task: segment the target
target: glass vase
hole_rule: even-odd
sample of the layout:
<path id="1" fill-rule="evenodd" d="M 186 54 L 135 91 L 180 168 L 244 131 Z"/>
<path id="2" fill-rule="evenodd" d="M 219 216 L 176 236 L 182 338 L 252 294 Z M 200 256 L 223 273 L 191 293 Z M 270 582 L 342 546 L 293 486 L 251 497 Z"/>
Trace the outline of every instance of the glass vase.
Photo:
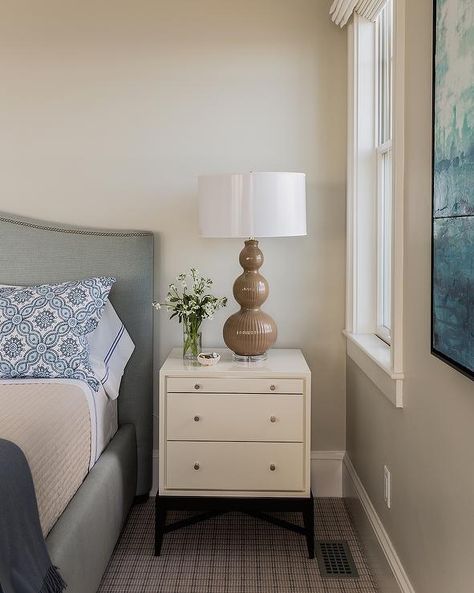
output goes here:
<path id="1" fill-rule="evenodd" d="M 200 323 L 193 322 L 189 320 L 183 320 L 183 358 L 186 360 L 190 360 L 194 361 L 197 360 L 198 355 L 202 350 L 202 333 L 200 330 Z"/>

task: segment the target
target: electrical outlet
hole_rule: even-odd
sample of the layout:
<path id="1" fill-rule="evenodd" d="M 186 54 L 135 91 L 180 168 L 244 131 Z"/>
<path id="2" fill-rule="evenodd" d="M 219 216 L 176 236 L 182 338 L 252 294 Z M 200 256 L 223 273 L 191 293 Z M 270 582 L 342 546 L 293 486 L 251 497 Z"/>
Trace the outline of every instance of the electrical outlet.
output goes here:
<path id="1" fill-rule="evenodd" d="M 384 469 L 384 499 L 388 508 L 390 509 L 391 507 L 391 473 L 387 466 L 385 464 Z"/>

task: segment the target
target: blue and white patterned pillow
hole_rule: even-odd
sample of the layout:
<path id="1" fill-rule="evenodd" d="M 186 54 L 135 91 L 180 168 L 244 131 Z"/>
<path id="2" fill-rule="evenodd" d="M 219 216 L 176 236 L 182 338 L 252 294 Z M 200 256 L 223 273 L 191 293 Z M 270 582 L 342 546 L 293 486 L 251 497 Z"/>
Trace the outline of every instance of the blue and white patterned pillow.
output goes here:
<path id="1" fill-rule="evenodd" d="M 0 378 L 68 378 L 86 381 L 96 392 L 100 385 L 90 365 L 87 335 L 96 329 L 115 279 L 110 277 L 98 277 L 84 280 L 27 287 L 0 287 Z"/>

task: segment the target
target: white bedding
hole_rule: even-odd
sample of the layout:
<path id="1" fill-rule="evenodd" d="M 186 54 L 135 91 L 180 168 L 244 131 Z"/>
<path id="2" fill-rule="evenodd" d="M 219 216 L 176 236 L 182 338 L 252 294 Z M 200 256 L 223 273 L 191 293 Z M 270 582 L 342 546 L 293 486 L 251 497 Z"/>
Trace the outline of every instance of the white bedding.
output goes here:
<path id="1" fill-rule="evenodd" d="M 0 379 L 0 390 L 3 385 L 46 385 L 50 384 L 55 385 L 75 385 L 81 390 L 87 403 L 89 410 L 91 425 L 90 454 L 89 469 L 91 469 L 117 430 L 118 424 L 117 401 L 109 398 L 105 392 L 104 388 L 101 386 L 98 392 L 94 392 L 85 382 L 79 380 L 61 379 L 26 379 L 14 380 Z"/>
<path id="2" fill-rule="evenodd" d="M 117 429 L 117 402 L 109 399 L 103 390 L 96 393 L 86 383 L 75 380 L 23 379 L 23 380 L 0 380 L 0 437 L 16 443 L 23 451 L 28 461 L 34 482 L 43 534 L 47 534 L 56 522 Z"/>

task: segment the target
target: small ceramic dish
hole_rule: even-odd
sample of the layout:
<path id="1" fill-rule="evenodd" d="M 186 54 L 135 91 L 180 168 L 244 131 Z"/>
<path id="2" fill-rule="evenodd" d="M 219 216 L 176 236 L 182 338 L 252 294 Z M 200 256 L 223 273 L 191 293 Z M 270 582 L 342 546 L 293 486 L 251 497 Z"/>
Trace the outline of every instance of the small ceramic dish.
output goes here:
<path id="1" fill-rule="evenodd" d="M 198 355 L 197 359 L 199 363 L 203 366 L 211 366 L 215 365 L 219 362 L 220 358 L 219 354 L 215 352 L 203 352 Z"/>

